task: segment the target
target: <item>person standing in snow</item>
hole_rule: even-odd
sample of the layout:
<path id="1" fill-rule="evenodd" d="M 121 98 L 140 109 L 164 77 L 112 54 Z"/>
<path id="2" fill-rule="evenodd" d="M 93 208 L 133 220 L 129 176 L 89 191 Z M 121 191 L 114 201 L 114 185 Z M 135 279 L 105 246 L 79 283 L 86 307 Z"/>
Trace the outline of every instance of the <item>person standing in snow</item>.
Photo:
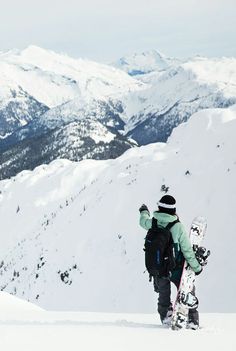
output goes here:
<path id="1" fill-rule="evenodd" d="M 178 221 L 178 217 L 176 214 L 176 203 L 175 198 L 169 195 L 164 195 L 158 203 L 158 210 L 153 212 L 153 217 L 156 218 L 158 226 L 165 227 L 172 222 L 176 222 L 170 229 L 171 234 L 173 239 L 176 265 L 170 276 L 161 277 L 155 276 L 153 280 L 154 284 L 154 290 L 159 294 L 158 299 L 158 313 L 163 324 L 168 325 L 170 322 L 173 311 L 171 300 L 171 282 L 173 282 L 178 289 L 180 283 L 184 261 L 186 260 L 196 274 L 199 275 L 202 271 L 202 267 L 196 258 L 189 239 L 182 222 Z M 146 230 L 152 229 L 152 218 L 150 218 L 150 213 L 146 205 L 142 205 L 139 210 L 140 214 L 140 220 L 139 222 L 140 226 Z M 193 329 L 197 329 L 199 326 L 199 314 L 196 308 L 189 310 L 189 315 L 188 326 Z M 195 296 L 195 287 L 193 293 Z"/>

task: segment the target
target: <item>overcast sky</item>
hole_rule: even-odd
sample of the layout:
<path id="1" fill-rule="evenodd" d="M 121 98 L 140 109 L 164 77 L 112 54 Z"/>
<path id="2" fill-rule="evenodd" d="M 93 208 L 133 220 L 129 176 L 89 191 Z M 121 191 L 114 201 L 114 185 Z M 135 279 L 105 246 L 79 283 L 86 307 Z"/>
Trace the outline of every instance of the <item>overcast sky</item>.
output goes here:
<path id="1" fill-rule="evenodd" d="M 0 52 L 13 48 L 21 49 L 32 44 L 57 51 L 64 52 L 75 57 L 85 57 L 96 60 L 107 62 L 128 54 L 153 49 L 158 50 L 170 56 L 185 57 L 197 54 L 208 56 L 236 56 L 236 0 L 88 0 L 0 0 Z"/>

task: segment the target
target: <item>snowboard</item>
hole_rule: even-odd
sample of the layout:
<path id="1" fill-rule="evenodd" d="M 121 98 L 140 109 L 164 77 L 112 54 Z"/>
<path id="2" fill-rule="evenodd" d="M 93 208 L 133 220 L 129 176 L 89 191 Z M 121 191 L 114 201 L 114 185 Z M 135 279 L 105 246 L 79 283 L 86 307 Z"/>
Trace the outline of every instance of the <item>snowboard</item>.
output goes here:
<path id="1" fill-rule="evenodd" d="M 195 278 L 195 274 L 191 267 L 185 261 L 175 303 L 173 309 L 171 324 L 171 328 L 174 330 L 178 330 L 184 328 L 186 328 L 188 320 L 188 313 L 190 308 L 196 308 L 198 305 L 198 300 L 196 296 L 192 294 L 194 287 Z M 201 244 L 203 240 L 206 233 L 207 223 L 205 218 L 201 217 L 195 217 L 192 222 L 189 234 L 190 241 L 192 245 L 194 251 L 196 255 L 201 248 Z M 209 256 L 210 252 L 208 250 L 205 255 Z"/>

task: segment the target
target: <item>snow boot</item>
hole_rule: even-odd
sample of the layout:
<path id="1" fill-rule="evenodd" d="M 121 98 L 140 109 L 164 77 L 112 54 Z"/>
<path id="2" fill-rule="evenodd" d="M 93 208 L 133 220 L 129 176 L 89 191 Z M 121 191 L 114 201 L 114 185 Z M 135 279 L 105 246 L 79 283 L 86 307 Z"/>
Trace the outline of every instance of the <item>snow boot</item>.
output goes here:
<path id="1" fill-rule="evenodd" d="M 162 321 L 162 325 L 168 327 L 172 326 L 171 325 L 172 316 L 173 312 L 173 309 L 172 304 L 168 309 L 166 316 L 160 321 Z"/>
<path id="2" fill-rule="evenodd" d="M 189 323 L 188 322 L 186 328 L 188 329 L 195 330 L 199 329 L 199 325 L 192 322 Z"/>
<path id="3" fill-rule="evenodd" d="M 199 314 L 197 310 L 195 309 L 190 310 L 192 309 L 189 310 L 188 321 L 186 327 L 188 329 L 196 330 L 199 329 Z"/>

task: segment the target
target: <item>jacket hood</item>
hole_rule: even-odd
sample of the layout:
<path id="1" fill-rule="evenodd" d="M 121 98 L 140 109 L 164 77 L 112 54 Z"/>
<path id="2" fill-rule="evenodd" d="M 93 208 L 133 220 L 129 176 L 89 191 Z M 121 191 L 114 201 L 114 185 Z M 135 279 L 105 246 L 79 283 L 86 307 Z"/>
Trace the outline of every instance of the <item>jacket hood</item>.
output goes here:
<path id="1" fill-rule="evenodd" d="M 154 212 L 153 213 L 153 217 L 157 219 L 157 220 L 160 225 L 165 227 L 168 223 L 173 222 L 179 218 L 175 215 L 171 215 L 169 214 L 156 211 Z"/>

